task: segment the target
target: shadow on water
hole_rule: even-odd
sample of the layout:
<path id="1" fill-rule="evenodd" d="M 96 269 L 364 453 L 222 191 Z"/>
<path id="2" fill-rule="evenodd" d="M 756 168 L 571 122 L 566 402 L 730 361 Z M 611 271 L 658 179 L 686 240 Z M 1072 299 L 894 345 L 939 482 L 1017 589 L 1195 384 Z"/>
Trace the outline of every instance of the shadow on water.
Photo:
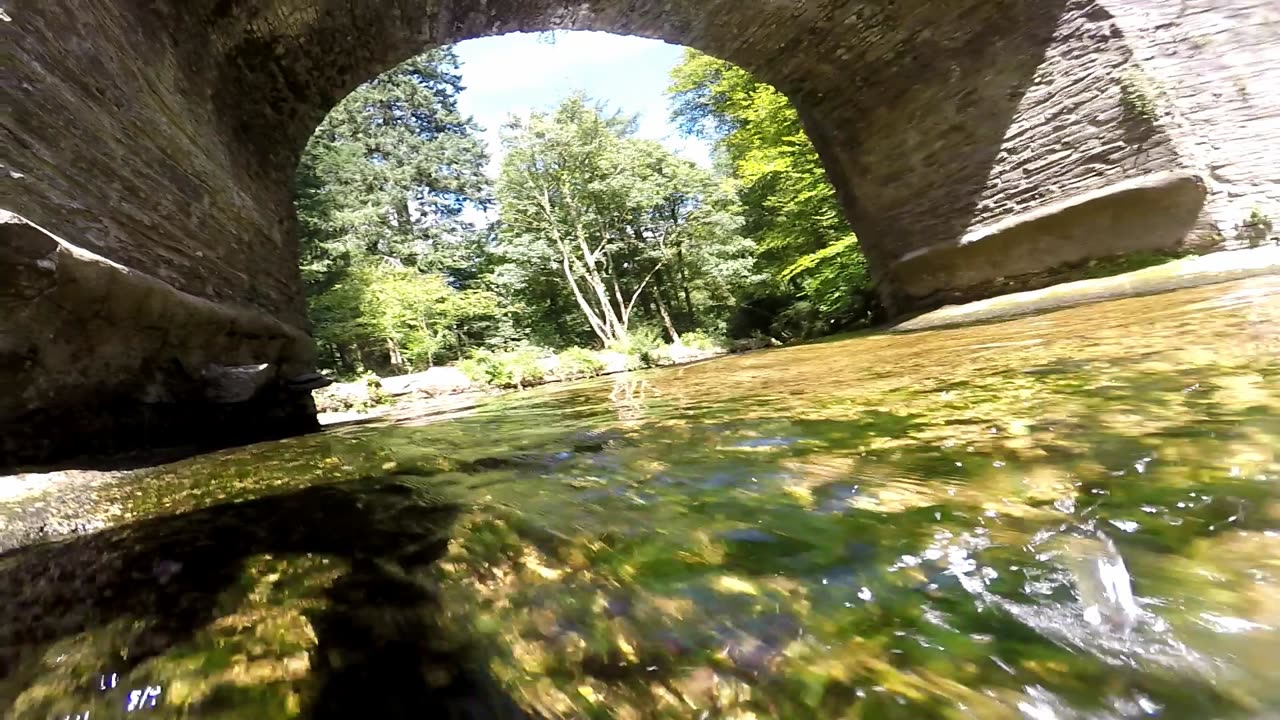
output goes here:
<path id="1" fill-rule="evenodd" d="M 313 718 L 422 717 L 425 709 L 443 718 L 528 718 L 469 655 L 469 649 L 438 623 L 436 592 L 426 572 L 445 552 L 458 506 L 433 492 L 427 478 L 407 474 L 357 480 L 138 522 L 84 537 L 11 551 L 0 556 L 0 597 L 4 598 L 5 616 L 0 625 L 0 706 L 7 706 L 30 684 L 53 681 L 36 705 L 19 708 L 20 717 L 113 716 L 128 706 L 127 690 L 152 685 L 168 692 L 161 679 L 148 677 L 148 662 L 189 645 L 230 605 L 240 605 L 254 592 L 247 568 L 253 558 L 304 559 L 343 569 L 321 573 L 305 572 L 293 588 L 276 590 L 275 597 L 306 596 L 304 613 L 315 635 L 300 715 Z M 194 716 L 270 716 L 271 697 L 248 698 L 233 681 L 215 689 L 189 710 Z M 86 649 L 103 664 L 97 672 L 65 641 L 94 632 L 109 639 L 111 647 Z"/>

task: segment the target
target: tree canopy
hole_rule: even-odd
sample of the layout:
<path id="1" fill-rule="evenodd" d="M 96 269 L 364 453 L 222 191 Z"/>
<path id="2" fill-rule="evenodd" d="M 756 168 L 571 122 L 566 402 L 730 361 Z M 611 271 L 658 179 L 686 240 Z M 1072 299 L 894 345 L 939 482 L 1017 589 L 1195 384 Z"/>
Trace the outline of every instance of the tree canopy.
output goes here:
<path id="1" fill-rule="evenodd" d="M 605 345 L 626 344 L 636 319 L 661 326 L 670 339 L 678 342 L 681 329 L 694 329 L 716 321 L 715 312 L 731 305 L 734 289 L 751 278 L 753 244 L 737 233 L 742 221 L 737 201 L 710 173 L 674 155 L 658 143 L 634 138 L 634 121 L 591 104 L 584 96 L 573 96 L 554 111 L 513 120 L 505 129 L 503 141 L 506 154 L 497 188 L 501 217 L 497 250 L 509 264 L 508 287 L 533 308 L 564 308 L 566 291 L 596 337 Z"/>
<path id="2" fill-rule="evenodd" d="M 744 234 L 756 243 L 758 265 L 769 281 L 754 286 L 753 297 L 742 296 L 744 308 L 755 301 L 774 310 L 769 329 L 783 335 L 811 336 L 869 321 L 876 308 L 866 263 L 841 210 L 833 188 L 793 106 L 783 94 L 734 65 L 688 49 L 683 62 L 672 71 L 672 116 L 685 133 L 713 141 L 722 170 L 731 176 L 744 211 Z"/>
<path id="3" fill-rule="evenodd" d="M 297 169 L 295 193 L 301 238 L 301 257 L 316 337 L 334 367 L 347 373 L 362 369 L 398 371 L 458 357 L 477 340 L 475 327 L 500 324 L 501 302 L 477 286 L 476 259 L 485 235 L 465 218 L 467 207 L 482 209 L 490 204 L 490 183 L 484 172 L 488 159 L 476 125 L 458 112 L 457 95 L 462 89 L 456 54 L 446 47 L 420 55 L 358 88 L 332 110 L 313 136 Z"/>
<path id="4" fill-rule="evenodd" d="M 805 338 L 868 321 L 875 309 L 865 263 L 801 122 L 783 94 L 736 67 L 690 50 L 672 75 L 671 112 L 684 131 L 714 143 L 715 168 L 703 168 L 636 134 L 637 120 L 575 94 L 551 110 L 512 118 L 501 130 L 502 169 L 494 182 L 485 175 L 490 160 L 476 124 L 457 109 L 462 83 L 457 54 L 445 47 L 418 56 L 358 88 L 329 114 L 310 142 L 298 169 L 295 191 L 311 319 L 327 365 L 338 373 L 406 371 L 455 360 L 475 352 L 535 345 L 556 349 L 587 345 L 623 349 L 662 338 L 677 345 L 689 331 L 718 336 Z"/>
<path id="5" fill-rule="evenodd" d="M 486 207 L 490 201 L 490 183 L 484 172 L 488 159 L 476 125 L 458 112 L 457 97 L 462 88 L 457 56 L 450 48 L 441 48 L 416 57 L 359 87 L 332 110 L 312 137 L 297 171 L 295 191 L 302 237 L 302 265 L 305 279 L 313 286 L 325 287 L 362 258 L 379 255 L 425 271 L 442 272 L 459 281 L 473 276 L 472 259 L 477 232 L 463 215 L 468 206 Z"/>

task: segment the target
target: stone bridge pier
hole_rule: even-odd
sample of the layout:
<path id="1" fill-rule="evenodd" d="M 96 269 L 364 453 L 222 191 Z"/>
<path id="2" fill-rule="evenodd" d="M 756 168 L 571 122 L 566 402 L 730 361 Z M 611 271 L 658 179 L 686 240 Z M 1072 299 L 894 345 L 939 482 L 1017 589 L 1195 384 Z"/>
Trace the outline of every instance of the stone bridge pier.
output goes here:
<path id="1" fill-rule="evenodd" d="M 215 442 L 297 431 L 313 423 L 306 373 L 313 370 L 299 272 L 290 179 L 309 135 L 331 107 L 355 86 L 430 46 L 515 31 L 590 29 L 657 38 L 692 47 L 741 65 L 784 91 L 796 105 L 868 255 L 881 295 L 893 312 L 904 313 L 1054 282 L 1088 260 L 1138 251 L 1224 248 L 1257 240 L 1244 226 L 1253 212 L 1280 216 L 1280 6 L 1269 0 L 12 0 L 0 10 L 3 133 L 0 149 L 0 402 L 0 464 L 201 439 Z"/>

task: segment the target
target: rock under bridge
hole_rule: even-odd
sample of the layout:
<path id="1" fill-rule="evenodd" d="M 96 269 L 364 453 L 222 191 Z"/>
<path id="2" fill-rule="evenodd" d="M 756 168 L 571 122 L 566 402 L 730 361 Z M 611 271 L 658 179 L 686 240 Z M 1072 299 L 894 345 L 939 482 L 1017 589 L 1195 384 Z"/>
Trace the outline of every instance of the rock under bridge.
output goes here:
<path id="1" fill-rule="evenodd" d="M 664 39 L 738 63 L 792 98 L 858 233 L 886 304 L 898 313 L 1054 282 L 1091 259 L 1144 250 L 1223 248 L 1247 241 L 1236 229 L 1254 210 L 1280 207 L 1280 6 L 1269 0 L 151 0 L 8 0 L 0 11 L 3 65 L 0 226 L 0 463 L 215 437 L 254 437 L 306 428 L 313 422 L 305 375 L 311 369 L 289 181 L 309 135 L 331 107 L 355 86 L 430 46 L 514 31 L 589 29 Z"/>

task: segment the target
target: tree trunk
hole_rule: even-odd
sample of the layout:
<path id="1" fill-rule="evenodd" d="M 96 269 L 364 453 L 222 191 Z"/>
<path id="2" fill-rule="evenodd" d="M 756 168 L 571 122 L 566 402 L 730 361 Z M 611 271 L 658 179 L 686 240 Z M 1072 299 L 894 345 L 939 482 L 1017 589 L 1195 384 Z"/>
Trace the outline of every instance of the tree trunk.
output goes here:
<path id="1" fill-rule="evenodd" d="M 669 336 L 672 343 L 677 346 L 682 344 L 680 336 L 673 323 L 665 302 L 663 301 L 659 287 L 655 286 L 653 293 L 654 299 L 665 328 Z"/>
<path id="2" fill-rule="evenodd" d="M 602 318 L 590 304 L 587 298 L 581 290 L 573 273 L 569 255 L 562 243 L 562 269 L 577 302 L 593 330 L 606 346 L 615 341 L 613 329 L 607 322 L 607 317 Z"/>
<path id="3" fill-rule="evenodd" d="M 621 323 L 624 328 L 629 328 L 630 323 L 631 307 L 627 305 L 618 281 L 618 273 L 613 271 L 611 257 L 610 259 L 610 281 L 614 297 L 616 299 L 620 313 L 620 319 Z"/>
<path id="4" fill-rule="evenodd" d="M 386 343 L 389 356 L 389 362 L 392 369 L 398 372 L 403 372 L 403 360 L 400 349 L 394 338 L 387 338 Z"/>
<path id="5" fill-rule="evenodd" d="M 338 359 L 344 374 L 352 374 L 357 370 L 355 362 L 351 359 L 349 348 L 340 343 L 334 343 L 333 347 Z"/>
<path id="6" fill-rule="evenodd" d="M 593 331 L 607 347 L 613 340 L 612 330 L 607 324 L 606 319 L 602 317 L 603 309 L 599 312 L 592 306 L 581 289 L 573 272 L 571 254 L 568 245 L 560 232 L 551 207 L 548 191 L 544 187 L 541 200 L 543 211 L 548 221 L 548 229 L 560 252 L 561 269 L 579 307 Z"/>
<path id="7" fill-rule="evenodd" d="M 683 249 L 683 243 L 681 243 L 677 249 L 681 286 L 685 307 L 686 316 L 689 322 L 694 322 L 696 317 L 692 302 Z"/>
<path id="8" fill-rule="evenodd" d="M 575 235 L 582 256 L 581 260 L 586 281 L 595 293 L 600 304 L 604 322 L 616 340 L 621 341 L 627 336 L 627 324 L 622 321 L 609 298 L 608 289 L 595 263 L 596 257 L 591 251 L 586 238 L 586 232 L 580 219 L 575 218 Z"/>

